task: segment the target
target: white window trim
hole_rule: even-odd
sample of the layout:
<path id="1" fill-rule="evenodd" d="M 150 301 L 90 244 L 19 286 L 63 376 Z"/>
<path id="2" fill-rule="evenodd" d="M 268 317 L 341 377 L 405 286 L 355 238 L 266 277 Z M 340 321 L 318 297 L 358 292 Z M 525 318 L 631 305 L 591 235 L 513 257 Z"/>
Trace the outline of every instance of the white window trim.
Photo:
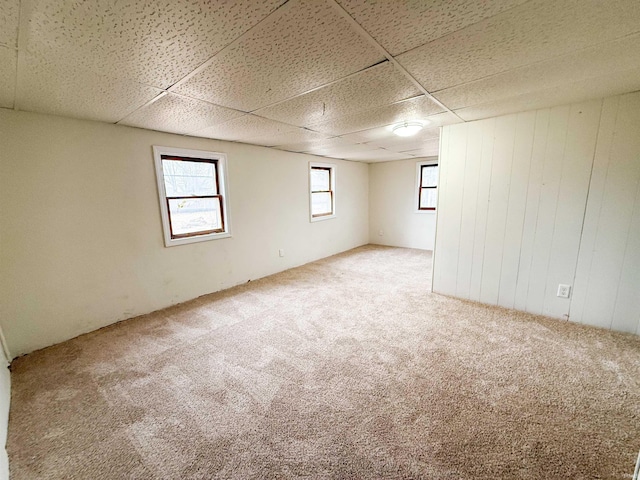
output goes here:
<path id="1" fill-rule="evenodd" d="M 322 221 L 332 219 L 336 217 L 336 168 L 335 164 L 313 162 L 309 162 L 308 172 L 307 173 L 308 177 L 309 201 L 309 214 L 310 222 Z M 332 215 L 327 215 L 313 217 L 312 212 L 312 204 L 311 181 L 311 171 L 312 167 L 331 168 L 331 191 L 333 192 L 332 199 Z"/>
<path id="2" fill-rule="evenodd" d="M 431 159 L 419 162 L 416 163 L 416 180 L 414 190 L 414 213 L 421 214 L 429 214 L 434 215 L 437 211 L 437 205 L 435 210 L 419 210 L 419 195 L 421 175 L 421 167 L 427 165 L 425 166 L 434 165 L 439 165 L 439 160 L 437 157 Z M 438 180 L 437 187 L 439 191 L 439 185 L 440 179 L 439 177 L 440 169 L 438 169 Z"/>
<path id="3" fill-rule="evenodd" d="M 223 153 L 159 146 L 153 146 L 156 175 L 158 192 L 165 246 L 167 247 L 231 237 L 231 228 L 229 214 L 229 197 L 228 188 L 226 155 Z M 222 197 L 224 232 L 199 235 L 190 237 L 172 239 L 169 221 L 169 214 L 166 203 L 166 195 L 162 162 L 162 155 L 167 155 L 208 159 L 217 160 L 217 172 L 219 179 L 219 193 Z"/>

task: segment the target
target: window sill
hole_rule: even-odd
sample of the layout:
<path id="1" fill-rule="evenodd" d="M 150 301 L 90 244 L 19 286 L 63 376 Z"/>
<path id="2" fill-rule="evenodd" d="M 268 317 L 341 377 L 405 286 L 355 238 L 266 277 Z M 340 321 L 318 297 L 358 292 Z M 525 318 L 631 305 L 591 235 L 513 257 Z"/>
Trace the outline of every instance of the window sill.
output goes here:
<path id="1" fill-rule="evenodd" d="M 169 247 L 181 245 L 186 244 L 202 242 L 220 239 L 227 238 L 231 238 L 231 233 L 227 232 L 219 233 L 189 237 L 175 239 L 171 239 L 165 238 L 165 247 Z"/>
<path id="2" fill-rule="evenodd" d="M 436 213 L 436 209 L 432 209 L 434 210 L 415 210 L 414 213 L 419 214 L 434 214 Z"/>
<path id="3" fill-rule="evenodd" d="M 327 220 L 335 218 L 337 216 L 334 214 L 330 215 L 329 215 L 314 217 L 310 217 L 310 222 L 315 222 Z"/>

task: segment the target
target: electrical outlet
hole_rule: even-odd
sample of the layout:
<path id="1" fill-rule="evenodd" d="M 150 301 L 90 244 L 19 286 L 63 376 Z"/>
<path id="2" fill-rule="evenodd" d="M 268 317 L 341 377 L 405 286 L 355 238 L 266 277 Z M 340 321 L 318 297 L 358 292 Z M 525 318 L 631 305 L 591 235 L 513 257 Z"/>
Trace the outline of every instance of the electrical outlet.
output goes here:
<path id="1" fill-rule="evenodd" d="M 563 298 L 569 298 L 571 286 L 569 285 L 563 284 L 559 284 L 557 292 L 557 296 Z"/>
<path id="2" fill-rule="evenodd" d="M 279 249 L 279 255 L 280 257 L 284 257 L 285 255 L 284 249 Z"/>
<path id="3" fill-rule="evenodd" d="M 382 229 L 380 230 L 379 230 L 378 234 L 379 236 L 383 236 L 384 235 L 384 231 Z"/>

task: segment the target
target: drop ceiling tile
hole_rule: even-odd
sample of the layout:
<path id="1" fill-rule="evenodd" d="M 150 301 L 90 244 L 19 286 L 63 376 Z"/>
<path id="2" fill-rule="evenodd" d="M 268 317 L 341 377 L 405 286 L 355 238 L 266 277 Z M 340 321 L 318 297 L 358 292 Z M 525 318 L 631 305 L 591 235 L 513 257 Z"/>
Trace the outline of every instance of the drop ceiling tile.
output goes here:
<path id="1" fill-rule="evenodd" d="M 372 146 L 386 148 L 398 145 L 405 145 L 408 143 L 420 142 L 439 138 L 439 127 L 429 127 L 425 128 L 412 137 L 401 137 L 394 134 L 392 130 L 393 125 L 383 127 L 359 132 L 347 135 L 343 138 L 348 139 Z"/>
<path id="2" fill-rule="evenodd" d="M 193 132 L 191 135 L 201 137 L 250 143 L 251 139 L 270 137 L 277 137 L 283 134 L 294 131 L 297 127 L 250 114 L 236 118 L 224 123 Z"/>
<path id="3" fill-rule="evenodd" d="M 25 53 L 20 65 L 15 103 L 16 109 L 115 123 L 159 94 L 160 90 L 133 82 L 115 79 L 82 70 L 76 66 L 67 66 L 63 68 L 47 59 L 38 58 Z"/>
<path id="4" fill-rule="evenodd" d="M 294 130 L 280 133 L 253 137 L 245 141 L 252 144 L 275 147 L 279 145 L 312 141 L 317 141 L 327 139 L 327 135 L 302 128 L 294 127 Z"/>
<path id="5" fill-rule="evenodd" d="M 439 144 L 429 145 L 419 149 L 403 152 L 404 154 L 411 155 L 417 158 L 420 157 L 431 157 L 439 155 Z"/>
<path id="6" fill-rule="evenodd" d="M 14 104 L 14 99 L 17 63 L 17 50 L 10 48 L 0 47 L 0 108 L 12 108 Z"/>
<path id="7" fill-rule="evenodd" d="M 18 30 L 19 12 L 20 0 L 3 0 L 0 4 L 0 45 L 4 45 L 10 47 L 17 47 L 17 42 Z"/>
<path id="8" fill-rule="evenodd" d="M 261 109 L 255 112 L 262 116 L 302 126 L 307 126 L 314 123 L 375 108 L 420 95 L 422 93 L 408 79 L 389 62 L 384 62 L 348 78 L 276 105 Z"/>
<path id="9" fill-rule="evenodd" d="M 280 145 L 276 146 L 279 149 L 295 152 L 308 152 L 312 150 L 317 150 L 328 149 L 336 147 L 343 147 L 351 145 L 353 144 L 340 137 L 333 137 L 329 138 L 324 138 Z"/>
<path id="10" fill-rule="evenodd" d="M 529 93 L 476 106 L 456 110 L 457 114 L 467 121 L 531 110 L 578 102 L 590 99 L 599 98 L 640 90 L 640 67 L 623 72 L 619 72 L 612 76 L 606 75 L 570 83 L 561 86 Z"/>
<path id="11" fill-rule="evenodd" d="M 636 0 L 567 0 L 560 2 L 544 0 L 533 0 L 523 5 L 475 24 L 401 55 L 396 59 L 429 91 L 436 91 L 533 63 L 545 60 L 637 32 L 640 28 L 640 3 Z"/>
<path id="12" fill-rule="evenodd" d="M 455 109 L 477 105 L 536 91 L 561 86 L 565 84 L 600 76 L 614 76 L 619 72 L 623 72 L 635 67 L 640 68 L 640 33 L 603 44 L 532 65 L 523 67 L 473 82 L 443 90 L 434 94 L 440 100 L 449 107 Z"/>
<path id="13" fill-rule="evenodd" d="M 345 158 L 347 155 L 361 153 L 377 150 L 376 148 L 360 144 L 344 144 L 330 147 L 320 148 L 313 148 L 306 151 L 303 153 L 307 153 L 338 158 Z"/>
<path id="14" fill-rule="evenodd" d="M 425 96 L 421 96 L 412 99 L 381 107 L 356 114 L 337 118 L 309 125 L 311 129 L 329 134 L 342 136 L 351 133 L 397 123 L 407 120 L 423 120 L 434 114 L 442 112 L 442 108 Z"/>
<path id="15" fill-rule="evenodd" d="M 363 38 L 355 33 L 346 20 L 325 0 L 306 2 L 302 0 L 291 0 L 279 10 L 278 14 L 268 18 L 239 41 L 217 55 L 207 67 L 176 88 L 176 92 L 240 110 L 251 111 L 283 100 L 341 78 L 384 60 L 383 56 Z"/>
<path id="16" fill-rule="evenodd" d="M 185 0 L 149 0 L 121 2 L 96 0 L 81 1 L 73 0 L 40 0 L 32 3 L 27 34 L 27 47 L 30 52 L 46 57 L 57 56 L 60 61 L 102 74 L 124 78 L 163 88 L 170 86 L 266 17 L 280 6 L 285 0 L 266 0 L 262 1 L 244 0 L 206 2 Z"/>
<path id="17" fill-rule="evenodd" d="M 393 55 L 396 55 L 424 44 L 524 3 L 528 0 L 486 0 L 479 2 L 464 0 L 400 1 L 396 0 L 367 1 L 357 0 L 337 0 L 354 19 L 388 51 Z"/>
<path id="18" fill-rule="evenodd" d="M 375 142 L 365 144 L 367 145 L 372 145 L 376 144 L 380 147 L 394 152 L 401 153 L 409 152 L 417 150 L 422 150 L 433 149 L 435 145 L 436 151 L 439 147 L 439 138 L 433 138 L 425 140 L 419 141 L 414 141 L 412 136 L 404 143 L 386 145 L 382 144 L 385 142 Z"/>
<path id="19" fill-rule="evenodd" d="M 347 160 L 361 161 L 369 163 L 384 161 L 392 161 L 413 158 L 412 154 L 391 152 L 383 149 L 375 149 L 362 152 L 353 152 L 341 157 Z"/>
<path id="20" fill-rule="evenodd" d="M 180 134 L 189 133 L 242 116 L 243 113 L 197 100 L 173 94 L 167 94 L 152 103 L 141 108 L 125 118 L 118 123 L 125 125 Z"/>

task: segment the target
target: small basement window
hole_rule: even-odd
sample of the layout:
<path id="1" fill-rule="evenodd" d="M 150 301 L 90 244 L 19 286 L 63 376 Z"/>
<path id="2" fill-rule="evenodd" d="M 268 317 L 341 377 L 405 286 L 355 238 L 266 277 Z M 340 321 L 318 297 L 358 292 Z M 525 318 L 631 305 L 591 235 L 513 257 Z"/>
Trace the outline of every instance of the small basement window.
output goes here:
<path id="1" fill-rule="evenodd" d="M 418 169 L 417 210 L 420 211 L 431 211 L 436 210 L 437 200 L 438 165 L 439 164 L 418 163 Z"/>
<path id="2" fill-rule="evenodd" d="M 229 237 L 227 200 L 226 191 L 226 155 L 219 153 L 153 146 L 165 243 L 166 247 L 176 245 Z"/>
<path id="3" fill-rule="evenodd" d="M 335 217 L 335 165 L 316 163 L 311 162 L 309 173 L 310 195 L 310 220 L 315 221 L 327 219 Z"/>

